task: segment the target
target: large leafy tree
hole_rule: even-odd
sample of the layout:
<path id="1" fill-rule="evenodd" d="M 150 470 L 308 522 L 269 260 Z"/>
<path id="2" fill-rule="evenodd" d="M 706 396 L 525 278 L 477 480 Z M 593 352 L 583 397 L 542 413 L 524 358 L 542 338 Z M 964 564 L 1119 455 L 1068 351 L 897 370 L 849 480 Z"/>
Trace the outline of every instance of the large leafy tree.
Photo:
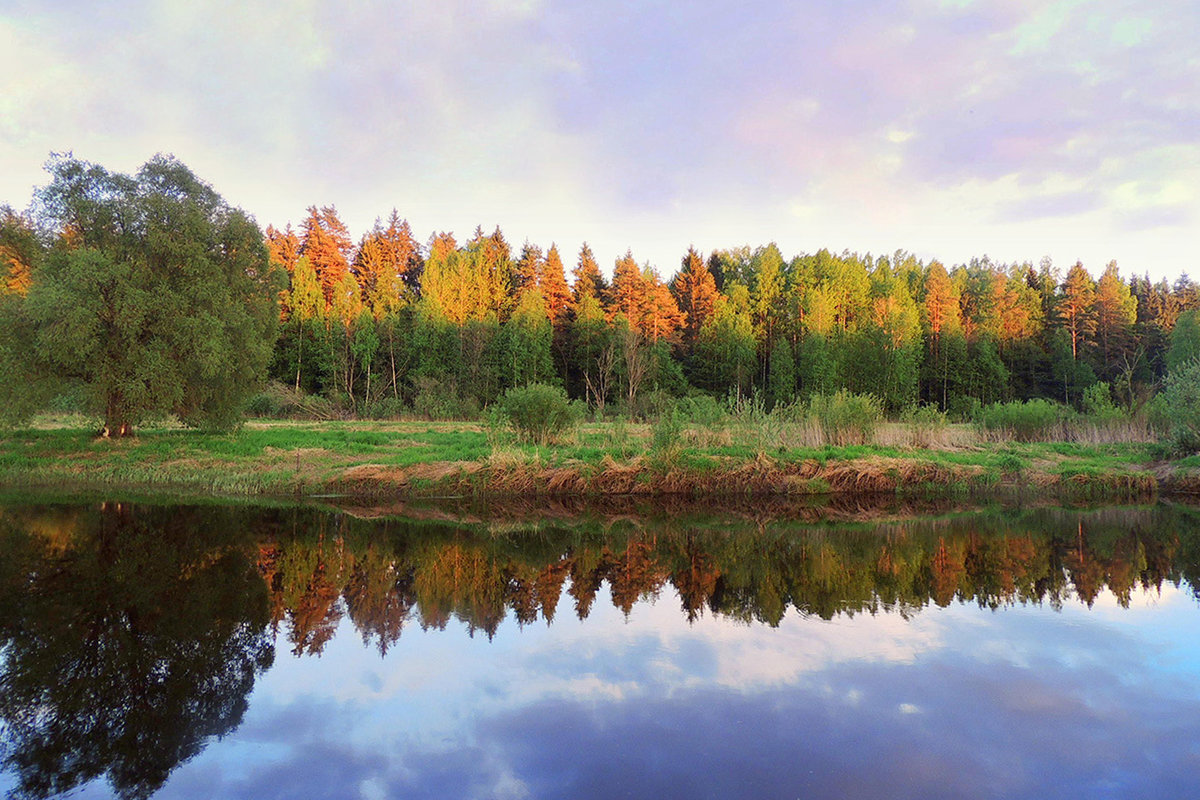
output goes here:
<path id="1" fill-rule="evenodd" d="M 17 313 L 29 334 L 22 357 L 29 374 L 80 384 L 93 409 L 104 415 L 106 435 L 125 435 L 149 413 L 174 412 L 187 424 L 227 429 L 237 422 L 244 399 L 256 388 L 270 358 L 278 324 L 278 271 L 269 261 L 262 232 L 248 215 L 227 205 L 217 193 L 173 157 L 156 156 L 131 177 L 67 156 L 56 156 L 47 165 L 52 181 L 37 194 L 40 223 L 58 234 Z M 5 396 L 24 391 L 7 379 L 0 390 Z"/>

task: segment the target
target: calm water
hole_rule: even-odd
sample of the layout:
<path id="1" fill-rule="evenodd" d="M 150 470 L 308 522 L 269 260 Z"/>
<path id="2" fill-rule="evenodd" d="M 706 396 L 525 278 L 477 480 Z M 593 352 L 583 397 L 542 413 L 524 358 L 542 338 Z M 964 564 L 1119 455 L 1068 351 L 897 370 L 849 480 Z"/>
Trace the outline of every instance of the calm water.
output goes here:
<path id="1" fill-rule="evenodd" d="M 0 789 L 17 797 L 294 798 L 503 798 L 1186 797 L 1200 785 L 1200 515 L 1186 507 L 971 512 L 885 523 L 857 513 L 839 525 L 761 515 L 705 516 L 678 510 L 598 514 L 550 522 L 503 514 L 490 519 L 426 509 L 421 520 L 367 520 L 328 511 L 96 504 L 0 506 Z"/>

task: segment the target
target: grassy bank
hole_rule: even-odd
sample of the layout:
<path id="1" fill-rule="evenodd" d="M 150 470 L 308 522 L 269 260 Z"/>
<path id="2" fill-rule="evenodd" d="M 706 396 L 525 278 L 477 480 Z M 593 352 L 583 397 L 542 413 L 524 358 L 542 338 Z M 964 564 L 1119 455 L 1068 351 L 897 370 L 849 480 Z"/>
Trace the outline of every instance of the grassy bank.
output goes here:
<path id="1" fill-rule="evenodd" d="M 11 488 L 121 489 L 268 497 L 339 494 L 378 500 L 436 496 L 791 495 L 881 492 L 905 494 L 938 494 L 1027 490 L 1070 497 L 1125 499 L 1152 496 L 1155 492 L 1196 489 L 1200 463 L 1159 461 L 1160 449 L 1152 443 L 991 442 L 968 426 L 953 426 L 922 447 L 907 441 L 902 428 L 882 428 L 872 445 L 811 446 L 781 430 L 771 437 L 732 431 L 715 438 L 684 429 L 664 443 L 649 426 L 617 422 L 583 424 L 566 442 L 544 446 L 525 445 L 476 423 L 254 421 L 236 434 L 206 434 L 166 424 L 144 428 L 128 440 L 99 440 L 83 420 L 45 417 L 30 429 L 9 432 L 0 439 L 0 487 Z"/>

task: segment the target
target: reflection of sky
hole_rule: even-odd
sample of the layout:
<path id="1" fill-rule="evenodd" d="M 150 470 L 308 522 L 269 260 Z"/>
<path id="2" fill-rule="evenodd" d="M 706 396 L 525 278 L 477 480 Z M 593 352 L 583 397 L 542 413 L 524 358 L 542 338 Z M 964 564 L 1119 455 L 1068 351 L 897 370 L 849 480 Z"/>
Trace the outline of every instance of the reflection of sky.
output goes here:
<path id="1" fill-rule="evenodd" d="M 1021 606 L 993 612 L 966 605 L 926 609 L 908 622 L 895 615 L 841 617 L 829 622 L 789 615 L 777 629 L 706 617 L 689 627 L 671 595 L 635 607 L 627 621 L 619 610 L 598 602 L 585 622 L 563 614 L 551 627 L 504 622 L 491 642 L 455 623 L 442 632 L 408 628 L 384 659 L 345 624 L 320 658 L 281 656 L 260 680 L 241 728 L 179 769 L 158 797 L 513 797 L 1061 797 L 1188 796 L 1200 774 L 1200 648 L 1194 637 L 1198 608 L 1188 592 L 1168 586 L 1160 593 L 1137 595 L 1127 610 L 1105 595 L 1092 608 Z"/>

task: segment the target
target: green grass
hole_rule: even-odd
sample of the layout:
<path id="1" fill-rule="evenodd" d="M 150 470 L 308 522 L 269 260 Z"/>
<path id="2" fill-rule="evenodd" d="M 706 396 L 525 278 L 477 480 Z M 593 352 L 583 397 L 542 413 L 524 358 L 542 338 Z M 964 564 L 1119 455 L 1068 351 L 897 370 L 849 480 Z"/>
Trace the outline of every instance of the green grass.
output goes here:
<path id="1" fill-rule="evenodd" d="M 648 425 L 588 423 L 562 442 L 539 446 L 492 433 L 474 423 L 254 421 L 233 434 L 212 434 L 165 425 L 143 427 L 134 438 L 115 441 L 94 439 L 94 429 L 71 421 L 38 420 L 40 426 L 0 435 L 0 487 L 68 486 L 80 489 L 111 487 L 219 494 L 285 496 L 328 492 L 348 469 L 368 464 L 397 470 L 441 462 L 490 462 L 498 468 L 542 467 L 579 466 L 591 476 L 607 458 L 621 464 L 639 456 L 652 472 L 685 471 L 696 475 L 734 467 L 759 457 L 761 450 L 754 444 L 704 443 L 686 440 L 667 451 L 654 452 Z M 1104 444 L 1010 442 L 935 449 L 874 445 L 799 447 L 779 446 L 765 452 L 779 466 L 815 462 L 824 467 L 846 462 L 912 462 L 940 467 L 954 476 L 953 481 L 983 487 L 1024 480 L 1034 471 L 1093 486 L 1121 482 L 1162 457 L 1160 446 L 1142 443 Z M 1180 468 L 1200 468 L 1200 455 L 1176 462 Z M 437 491 L 427 479 L 409 485 Z M 885 475 L 896 468 L 885 465 Z"/>

